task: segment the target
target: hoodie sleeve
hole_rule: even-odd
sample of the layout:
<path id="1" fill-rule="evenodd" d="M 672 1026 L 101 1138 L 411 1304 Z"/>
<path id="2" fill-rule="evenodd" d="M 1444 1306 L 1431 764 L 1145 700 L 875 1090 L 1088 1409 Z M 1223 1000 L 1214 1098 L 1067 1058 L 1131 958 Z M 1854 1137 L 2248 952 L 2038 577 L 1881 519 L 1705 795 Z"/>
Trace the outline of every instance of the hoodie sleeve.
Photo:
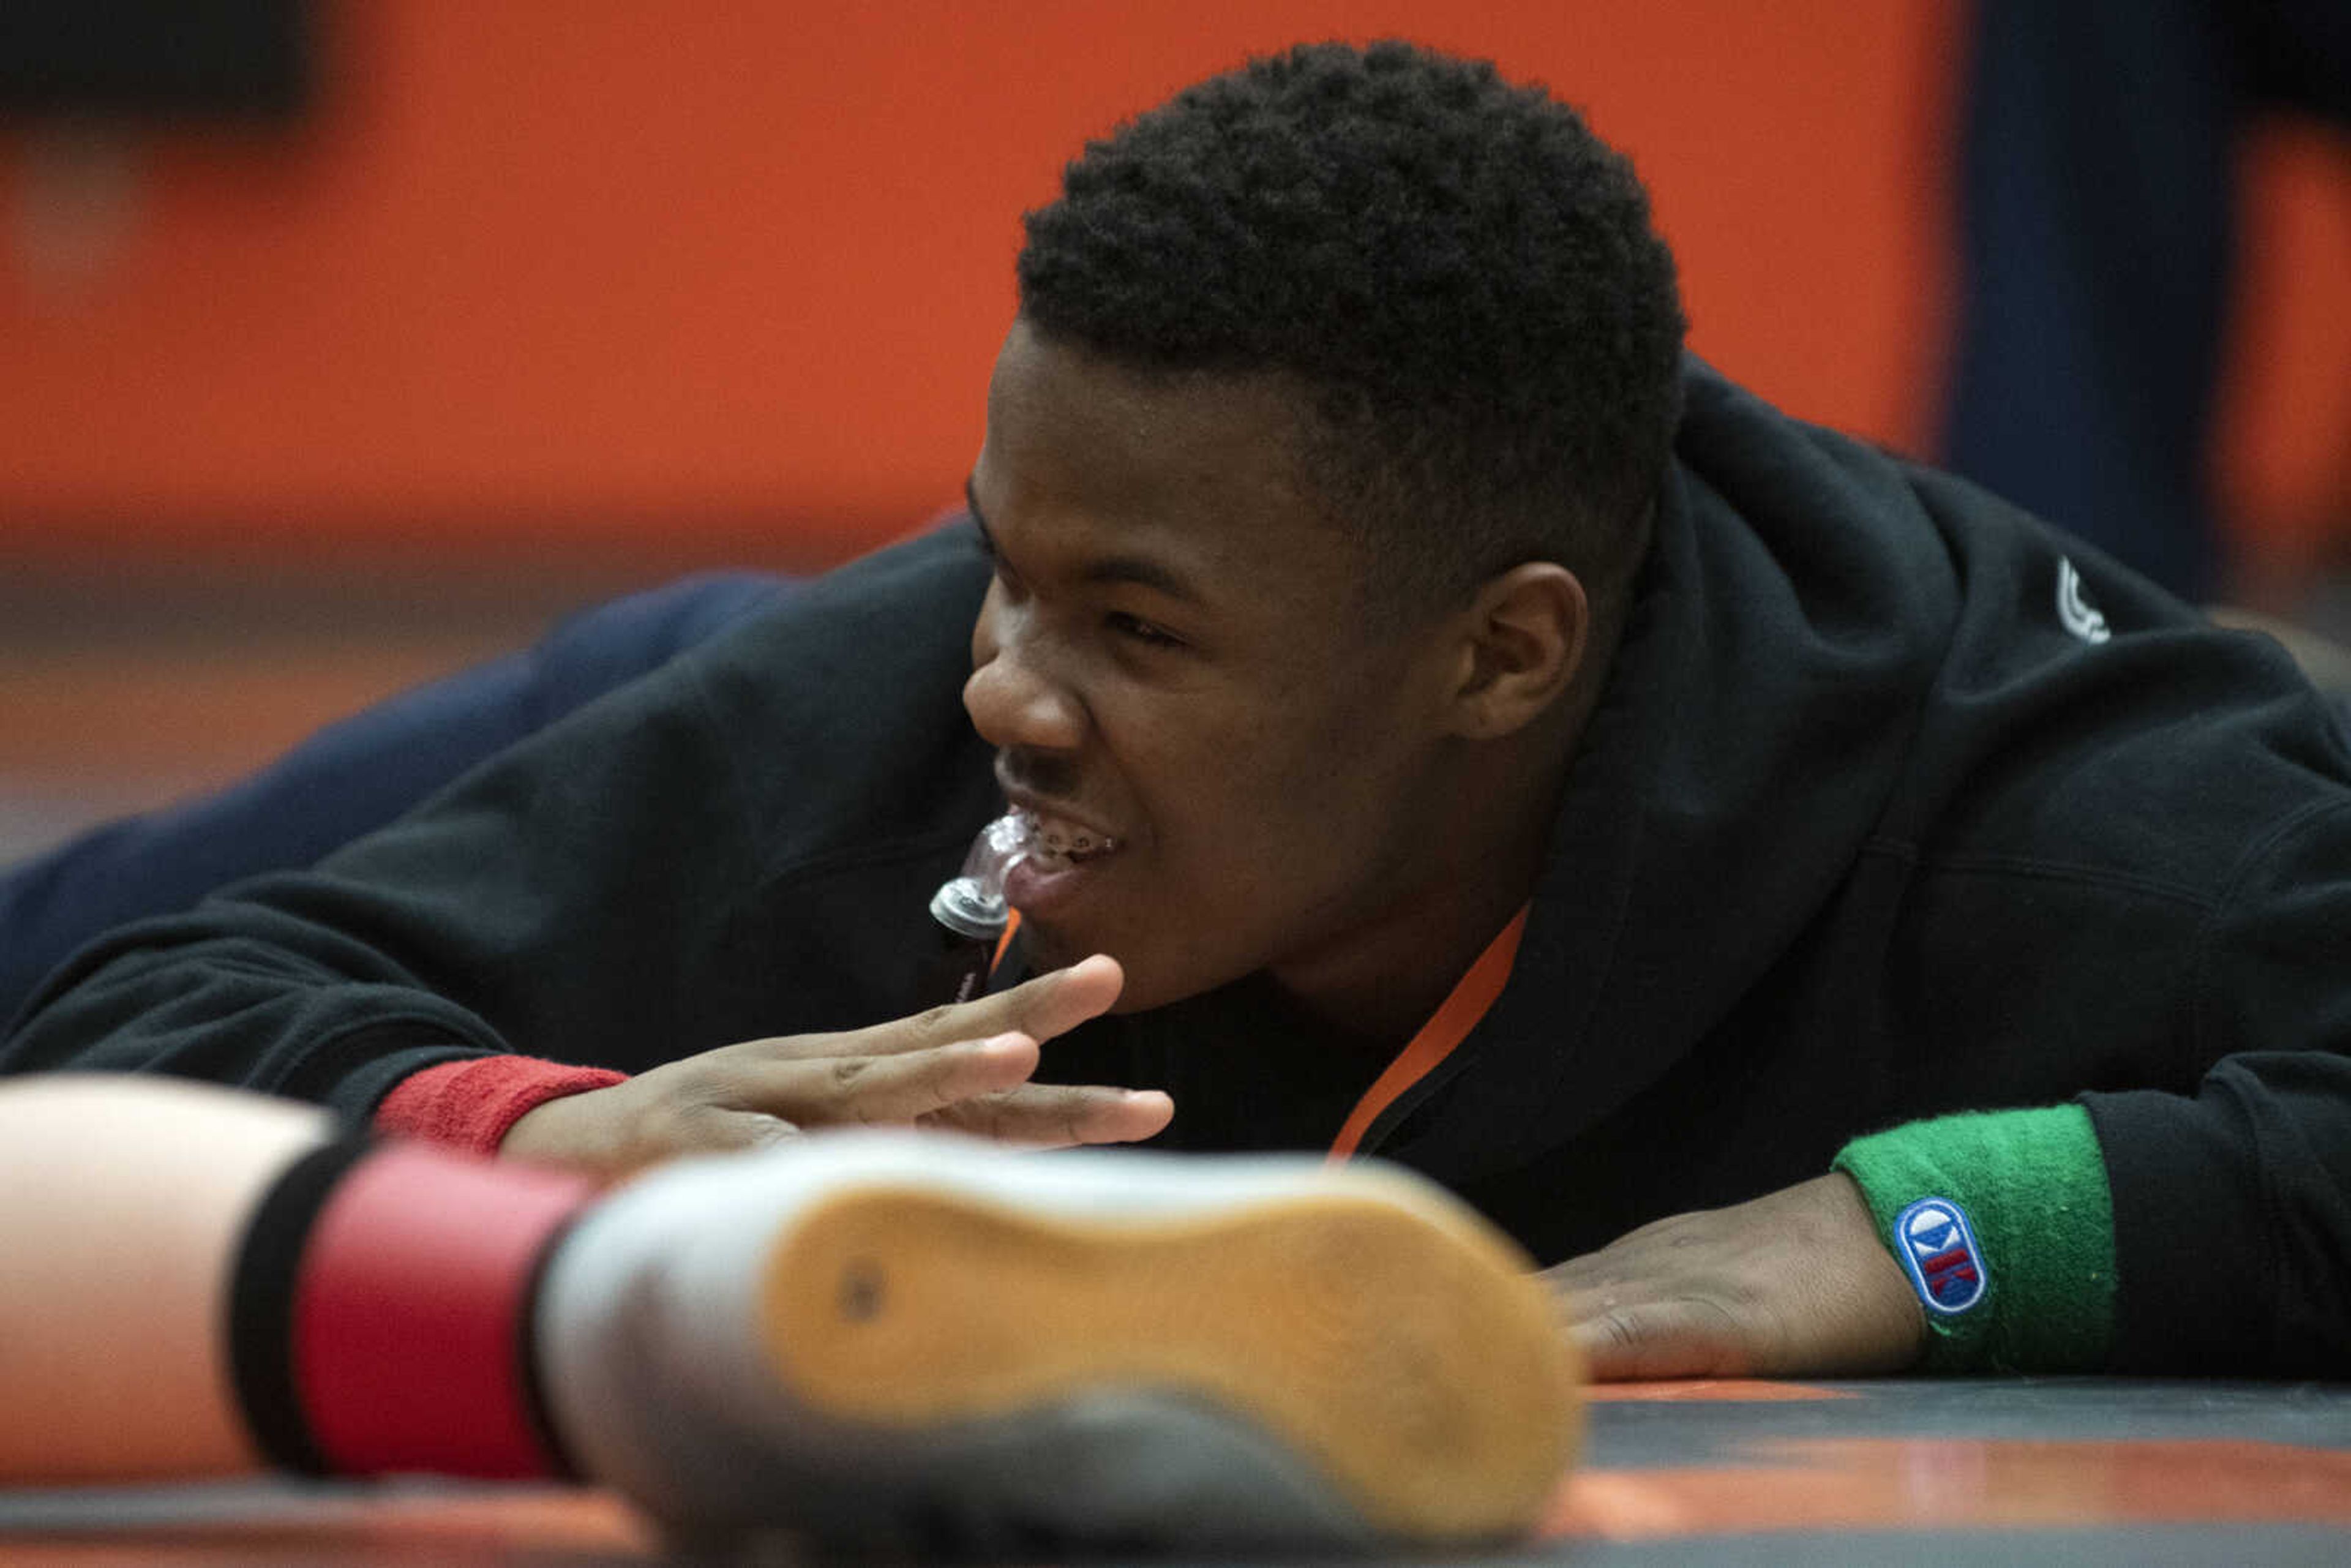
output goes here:
<path id="1" fill-rule="evenodd" d="M 626 1071 L 668 1057 L 693 1025 L 695 957 L 758 858 L 733 779 L 737 765 L 691 658 L 591 705 L 487 763 L 423 809 L 329 856 L 314 870 L 257 877 L 183 913 L 126 925 L 69 962 L 32 998 L 0 1051 L 0 1070 L 157 1071 L 325 1103 L 358 1121 L 402 1078 L 440 1062 L 517 1052 Z"/>
<path id="2" fill-rule="evenodd" d="M 752 617 L 496 755 L 422 807 L 301 873 L 275 873 L 229 887 L 187 913 L 125 925 L 70 960 L 36 994 L 0 1046 L 0 1070 L 157 1071 L 323 1103 L 363 1122 L 398 1083 L 441 1063 L 507 1056 L 630 1073 L 737 1040 L 873 1022 L 884 1004 L 911 996 L 923 956 L 904 939 L 935 879 L 998 804 L 986 748 L 960 715 L 972 614 L 990 575 L 970 528 L 948 527 L 869 556 L 805 587 L 780 613 Z"/>
<path id="3" fill-rule="evenodd" d="M 16 1011 L 47 972 L 96 936 L 140 917 L 188 908 L 212 892 L 265 872 L 307 866 L 346 843 L 389 822 L 481 761 L 789 594 L 787 580 L 749 573 L 692 576 L 567 616 L 534 645 L 402 692 L 325 727 L 261 770 L 215 792 L 102 825 L 0 873 L 0 1024 Z"/>
<path id="4" fill-rule="evenodd" d="M 2304 1377 L 2351 1374 L 2351 796 L 2333 790 L 2283 821 L 2248 852 L 2224 899 L 2205 922 L 2189 981 L 2197 1045 L 2213 1063 L 2191 1094 L 2138 1091 L 2084 1094 L 2107 1166 L 2116 1233 L 2117 1293 L 2114 1367 L 2121 1371 L 2219 1372 Z"/>

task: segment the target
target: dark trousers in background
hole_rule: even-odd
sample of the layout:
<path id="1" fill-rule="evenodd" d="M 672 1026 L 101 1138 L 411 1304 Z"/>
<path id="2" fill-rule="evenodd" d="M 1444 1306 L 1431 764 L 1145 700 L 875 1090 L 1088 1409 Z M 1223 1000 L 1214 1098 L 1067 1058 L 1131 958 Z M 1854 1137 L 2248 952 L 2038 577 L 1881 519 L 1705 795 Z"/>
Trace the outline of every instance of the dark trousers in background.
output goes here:
<path id="1" fill-rule="evenodd" d="M 2085 538 L 2193 602 L 2210 602 L 2224 585 L 2208 494 L 2209 440 L 2234 237 L 2234 156 L 2239 131 L 2259 112 L 2275 107 L 2351 121 L 2351 0 L 1978 0 L 1962 142 L 1962 303 L 1944 453 L 1949 465 Z"/>

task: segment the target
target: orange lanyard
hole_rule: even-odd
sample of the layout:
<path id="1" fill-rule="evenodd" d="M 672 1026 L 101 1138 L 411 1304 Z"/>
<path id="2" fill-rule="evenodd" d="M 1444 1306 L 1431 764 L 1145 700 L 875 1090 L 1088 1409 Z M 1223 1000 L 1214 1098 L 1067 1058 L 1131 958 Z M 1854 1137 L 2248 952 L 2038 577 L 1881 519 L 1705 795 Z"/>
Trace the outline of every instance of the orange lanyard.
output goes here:
<path id="1" fill-rule="evenodd" d="M 1466 972 L 1442 1003 L 1360 1100 L 1333 1141 L 1328 1157 L 1335 1163 L 1352 1156 L 1377 1117 L 1415 1083 L 1422 1080 L 1452 1053 L 1499 998 L 1511 972 L 1531 905 L 1523 905 Z"/>
<path id="2" fill-rule="evenodd" d="M 1467 970 L 1442 1003 L 1358 1102 L 1331 1145 L 1328 1157 L 1335 1163 L 1352 1156 L 1374 1122 L 1405 1091 L 1434 1070 L 1454 1051 L 1498 998 L 1510 976 L 1531 905 L 1523 905 Z M 1018 910 L 1012 912 L 994 954 L 991 969 L 1002 961 L 1020 922 Z"/>

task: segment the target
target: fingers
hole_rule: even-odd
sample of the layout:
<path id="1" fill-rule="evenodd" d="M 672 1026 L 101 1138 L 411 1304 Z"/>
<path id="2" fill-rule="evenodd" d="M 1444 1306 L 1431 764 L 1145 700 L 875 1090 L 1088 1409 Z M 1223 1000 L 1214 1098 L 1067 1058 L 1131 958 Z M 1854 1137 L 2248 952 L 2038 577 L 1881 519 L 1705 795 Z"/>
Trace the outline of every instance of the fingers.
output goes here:
<path id="1" fill-rule="evenodd" d="M 957 1005 L 944 1007 L 862 1034 L 895 1036 L 898 1042 L 882 1049 L 917 1049 L 942 1041 L 1014 1030 L 1040 1041 L 1050 1040 L 1110 1009 L 1123 987 L 1123 973 L 1114 958 L 1096 954 L 1069 967 L 1036 977 L 1007 990 Z"/>
<path id="2" fill-rule="evenodd" d="M 1123 971 L 1113 958 L 1098 953 L 1069 967 L 1033 979 L 986 1000 L 1004 1004 L 1009 1016 L 1003 1027 L 1019 1030 L 1040 1041 L 1050 1040 L 1109 1010 L 1123 988 Z"/>
<path id="3" fill-rule="evenodd" d="M 1039 1065 L 1038 1042 L 1018 1032 L 891 1054 L 842 1055 L 767 1063 L 743 1076 L 731 1101 L 737 1107 L 766 1112 L 807 1127 L 908 1124 L 934 1112 L 1022 1084 Z"/>
<path id="4" fill-rule="evenodd" d="M 1688 1299 L 1619 1302 L 1608 1296 L 1577 1294 L 1561 1302 L 1568 1337 L 1584 1355 L 1588 1375 L 1596 1381 L 1749 1376 L 1756 1373 L 1738 1326 L 1715 1302 Z"/>
<path id="5" fill-rule="evenodd" d="M 1040 1061 L 1039 1043 L 1022 1033 L 1008 1034 L 903 1053 L 770 1063 L 739 1081 L 729 1104 L 752 1115 L 809 1129 L 840 1126 L 921 1124 L 1040 1148 L 1141 1141 L 1161 1132 L 1174 1117 L 1173 1100 L 1164 1092 L 1099 1086 L 1039 1085 L 1027 1082 Z"/>
<path id="6" fill-rule="evenodd" d="M 1172 1099 L 1164 1092 L 1092 1086 L 1025 1085 L 1011 1091 L 983 1096 L 941 1110 L 923 1118 L 925 1126 L 947 1128 L 1005 1142 L 1041 1148 L 1135 1142 L 1154 1136 L 1169 1124 L 1175 1113 Z"/>
<path id="7" fill-rule="evenodd" d="M 776 1117 L 799 1128 L 927 1124 L 1040 1146 L 1135 1141 L 1156 1134 L 1174 1115 L 1166 1095 L 1100 1087 L 1035 1087 L 1026 1082 L 1038 1065 L 1039 1044 L 1108 1010 L 1123 988 L 1123 974 L 1114 959 L 1099 955 L 996 995 L 853 1032 L 756 1040 L 704 1054 L 697 1098 L 724 1108 Z M 682 1062 L 655 1072 L 677 1071 Z"/>
<path id="8" fill-rule="evenodd" d="M 944 1005 L 910 1017 L 846 1033 L 778 1037 L 755 1040 L 726 1049 L 768 1060 L 796 1061 L 893 1055 L 930 1050 L 955 1041 L 974 1041 L 1006 1033 L 1019 1033 L 1039 1041 L 1050 1040 L 1109 1009 L 1123 988 L 1123 971 L 1113 958 L 1098 954 L 1069 967 L 1034 977 L 1008 990 L 958 1004 Z"/>
<path id="9" fill-rule="evenodd" d="M 918 1047 L 946 1040 L 1014 1030 L 1040 1041 L 1050 1040 L 1109 1009 L 1123 987 L 1123 974 L 1114 958 L 1096 954 L 1071 967 L 1031 978 L 1014 988 L 962 1004 L 935 1009 L 917 1017 L 862 1032 L 866 1035 L 897 1034 L 913 1038 Z"/>

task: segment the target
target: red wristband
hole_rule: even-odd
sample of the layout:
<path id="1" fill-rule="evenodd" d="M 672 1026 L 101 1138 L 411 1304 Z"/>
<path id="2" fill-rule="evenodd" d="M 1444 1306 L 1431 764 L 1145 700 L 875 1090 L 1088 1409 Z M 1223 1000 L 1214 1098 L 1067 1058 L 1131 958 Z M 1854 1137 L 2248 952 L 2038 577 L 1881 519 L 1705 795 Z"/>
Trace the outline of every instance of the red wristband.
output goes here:
<path id="1" fill-rule="evenodd" d="M 291 1345 L 295 1385 L 310 1434 L 329 1470 L 349 1474 L 421 1471 L 503 1479 L 557 1476 L 565 1470 L 536 1406 L 528 1318 L 535 1274 L 553 1239 L 594 1192 L 586 1177 L 475 1159 L 419 1145 L 392 1145 L 359 1162 L 334 1189 L 312 1228 L 296 1281 Z"/>
<path id="2" fill-rule="evenodd" d="M 500 1055 L 444 1061 L 411 1075 L 396 1085 L 378 1106 L 372 1121 L 375 1132 L 390 1135 L 420 1138 L 486 1155 L 496 1153 L 507 1132 L 525 1113 L 548 1101 L 625 1082 L 627 1074 L 606 1069 L 572 1066 L 519 1055 Z"/>

